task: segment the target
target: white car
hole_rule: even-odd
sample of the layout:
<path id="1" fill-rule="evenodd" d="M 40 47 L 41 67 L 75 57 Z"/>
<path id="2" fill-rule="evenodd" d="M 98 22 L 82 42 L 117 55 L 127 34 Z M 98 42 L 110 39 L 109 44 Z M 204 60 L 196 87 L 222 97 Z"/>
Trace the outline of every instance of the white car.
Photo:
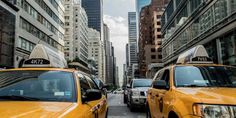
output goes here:
<path id="1" fill-rule="evenodd" d="M 120 88 L 116 89 L 114 92 L 113 90 L 113 94 L 123 94 L 124 90 L 123 90 Z"/>

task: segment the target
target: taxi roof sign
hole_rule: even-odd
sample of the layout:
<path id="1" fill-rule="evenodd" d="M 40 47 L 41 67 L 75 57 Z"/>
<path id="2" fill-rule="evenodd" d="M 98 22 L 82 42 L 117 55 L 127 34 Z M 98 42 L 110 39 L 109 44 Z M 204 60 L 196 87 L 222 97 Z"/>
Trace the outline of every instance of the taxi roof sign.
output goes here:
<path id="1" fill-rule="evenodd" d="M 178 57 L 177 64 L 192 63 L 213 63 L 212 59 L 210 59 L 208 54 L 206 50 L 203 45 L 199 45 L 195 47 L 179 55 L 181 56 Z"/>
<path id="2" fill-rule="evenodd" d="M 67 63 L 64 57 L 63 53 L 57 52 L 44 45 L 40 44 L 37 44 L 32 51 L 30 55 L 29 59 L 24 62 L 23 67 L 46 67 L 63 68 L 67 68 Z"/>

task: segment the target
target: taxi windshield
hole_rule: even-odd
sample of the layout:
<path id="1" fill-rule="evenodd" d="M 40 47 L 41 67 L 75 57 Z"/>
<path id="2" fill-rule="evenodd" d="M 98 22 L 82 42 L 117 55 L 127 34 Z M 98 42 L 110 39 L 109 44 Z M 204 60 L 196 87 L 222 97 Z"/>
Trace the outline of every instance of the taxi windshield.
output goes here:
<path id="1" fill-rule="evenodd" d="M 231 67 L 217 66 L 177 66 L 179 67 L 175 67 L 175 80 L 174 80 L 176 88 L 177 87 L 231 87 L 235 88 L 236 86 L 236 68 Z"/>
<path id="2" fill-rule="evenodd" d="M 1 72 L 0 73 L 0 101 L 4 100 L 11 101 L 50 101 L 67 102 L 71 102 L 75 101 L 74 93 L 75 93 L 74 87 L 75 87 L 74 83 L 73 74 L 69 72 L 57 71 L 3 71 Z"/>

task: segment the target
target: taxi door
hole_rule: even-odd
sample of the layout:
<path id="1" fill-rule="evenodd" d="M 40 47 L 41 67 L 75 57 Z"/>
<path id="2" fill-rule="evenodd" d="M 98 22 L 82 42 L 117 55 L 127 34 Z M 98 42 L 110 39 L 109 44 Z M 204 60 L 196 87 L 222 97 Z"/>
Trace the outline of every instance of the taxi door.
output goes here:
<path id="1" fill-rule="evenodd" d="M 83 113 L 84 113 L 83 117 L 84 116 L 87 118 L 100 118 L 97 116 L 99 116 L 97 105 L 99 102 L 99 100 L 95 100 L 97 101 L 91 101 L 84 103 L 82 103 Z M 93 89 L 92 88 L 88 81 L 85 77 L 84 75 L 80 74 L 78 74 L 79 81 L 80 83 L 80 87 L 81 97 L 87 93 L 85 92 L 89 89 Z"/>
<path id="2" fill-rule="evenodd" d="M 106 114 L 107 107 L 107 103 L 105 95 L 102 95 L 102 98 L 100 100 L 94 101 L 94 106 L 95 104 L 94 109 L 98 110 L 96 111 L 97 113 L 97 117 L 100 118 L 105 118 Z M 96 84 L 90 77 L 86 76 L 85 76 L 92 89 L 99 89 L 99 88 Z"/>
<path id="3" fill-rule="evenodd" d="M 151 88 L 148 92 L 148 101 L 149 99 L 148 103 L 149 102 L 148 106 L 149 104 L 149 109 L 152 116 L 155 118 L 157 117 L 157 105 L 155 104 L 157 104 L 155 100 L 155 96 L 157 93 L 158 92 L 155 88 L 151 87 Z M 158 71 L 154 77 L 153 81 L 154 79 L 154 81 L 159 80 L 163 73 L 163 70 L 159 70 L 161 71 Z"/>
<path id="4" fill-rule="evenodd" d="M 170 101 L 172 97 L 170 96 L 173 96 L 169 90 L 170 86 L 170 71 L 169 69 L 165 69 L 164 72 L 161 77 L 160 80 L 164 80 L 166 83 L 166 89 L 154 89 L 156 90 L 155 97 L 156 114 L 156 118 L 160 118 L 167 117 L 168 115 L 167 111 L 170 104 Z"/>
<path id="5" fill-rule="evenodd" d="M 159 107 L 157 99 L 157 96 L 159 92 L 159 90 L 153 87 L 152 88 L 151 92 L 149 92 L 150 98 L 151 100 L 149 101 L 152 101 L 150 106 L 150 110 L 151 114 L 154 118 L 158 118 L 159 117 L 158 114 Z M 160 80 L 163 75 L 164 71 L 163 69 L 159 71 L 155 79 L 153 79 L 155 80 L 153 81 Z"/>

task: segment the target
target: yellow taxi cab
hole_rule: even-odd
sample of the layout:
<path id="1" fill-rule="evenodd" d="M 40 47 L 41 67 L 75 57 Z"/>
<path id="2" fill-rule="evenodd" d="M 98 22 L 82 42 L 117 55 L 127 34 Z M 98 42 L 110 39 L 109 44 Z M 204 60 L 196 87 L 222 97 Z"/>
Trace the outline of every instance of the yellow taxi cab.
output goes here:
<path id="1" fill-rule="evenodd" d="M 53 51 L 42 45 L 37 45 L 32 52 L 29 60 L 25 61 L 23 68 L 0 70 L 0 118 L 37 118 L 41 117 L 46 118 L 56 118 L 60 117 L 65 118 L 103 118 L 107 117 L 108 106 L 107 103 L 106 98 L 101 92 L 94 81 L 86 74 L 73 69 L 62 69 L 66 67 L 66 63 L 63 56 L 62 57 Z"/>
<path id="2" fill-rule="evenodd" d="M 153 80 L 152 87 L 148 91 L 146 107 L 147 109 L 147 118 L 236 118 L 236 68 L 229 66 L 214 64 L 208 55 L 205 49 L 201 44 L 180 55 L 177 61 L 177 65 L 171 65 L 160 70 L 156 74 Z"/>

